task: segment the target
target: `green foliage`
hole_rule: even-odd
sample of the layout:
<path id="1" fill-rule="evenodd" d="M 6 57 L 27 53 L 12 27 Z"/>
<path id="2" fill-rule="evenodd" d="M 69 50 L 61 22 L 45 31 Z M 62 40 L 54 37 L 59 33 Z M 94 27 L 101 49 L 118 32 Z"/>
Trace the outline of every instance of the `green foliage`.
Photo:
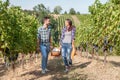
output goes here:
<path id="1" fill-rule="evenodd" d="M 80 12 L 75 13 L 78 15 L 80 15 Z"/>
<path id="2" fill-rule="evenodd" d="M 54 9 L 54 13 L 56 14 L 60 14 L 60 13 L 62 10 L 61 6 L 56 6 Z"/>
<path id="3" fill-rule="evenodd" d="M 120 0 L 111 0 L 111 2 L 115 4 L 119 4 L 120 6 Z"/>
<path id="4" fill-rule="evenodd" d="M 120 10 L 119 0 L 111 0 L 108 2 L 104 4 L 103 4 L 98 0 L 96 0 L 94 4 L 93 5 L 89 7 L 89 10 L 91 14 L 89 15 L 83 15 L 85 16 L 81 15 L 82 16 L 78 15 L 78 19 L 79 18 L 81 23 L 79 27 L 77 27 L 76 40 L 76 44 L 78 47 L 81 42 L 86 43 L 90 45 L 94 45 L 92 44 L 98 45 L 99 48 L 103 48 L 103 46 L 107 46 L 108 51 L 109 49 L 109 47 L 112 46 L 113 46 L 113 47 L 116 52 L 115 54 L 119 55 L 120 53 L 118 49 L 120 48 L 119 43 L 120 45 L 120 32 L 119 28 L 120 24 L 120 13 L 119 8 Z M 109 43 L 104 43 L 107 41 Z"/>
<path id="5" fill-rule="evenodd" d="M 39 26 L 38 21 L 33 14 L 33 16 L 27 14 L 22 11 L 20 7 L 14 7 L 16 6 L 8 7 L 10 5 L 5 5 L 6 3 L 8 4 L 9 2 L 8 1 L 6 2 L 0 2 L 1 5 L 0 6 L 1 7 L 0 14 L 0 20 L 1 18 L 0 23 L 0 44 L 1 44 L 0 48 L 3 48 L 5 52 L 7 48 L 8 49 L 10 54 L 10 56 L 14 56 L 14 54 L 22 52 L 20 53 L 26 53 L 30 52 L 35 51 L 36 47 L 36 41 L 37 41 L 36 37 L 37 27 Z"/>
<path id="6" fill-rule="evenodd" d="M 69 12 L 69 14 L 74 15 L 76 14 L 76 10 L 75 12 L 74 8 L 71 8 Z"/>
<path id="7" fill-rule="evenodd" d="M 90 19 L 91 15 L 87 14 L 80 14 L 82 15 L 77 15 L 77 16 L 80 21 L 80 26 L 79 24 L 76 28 L 76 38 L 75 42 L 76 46 L 78 46 L 82 43 L 88 43 L 90 41 L 90 37 L 89 37 L 92 30 L 91 23 L 92 23 Z"/>
<path id="8" fill-rule="evenodd" d="M 64 14 L 67 14 L 67 11 L 65 11 Z"/>
<path id="9" fill-rule="evenodd" d="M 113 48 L 118 47 L 116 48 L 117 52 L 118 50 L 117 48 L 119 47 L 120 41 L 120 37 L 118 28 L 120 25 L 120 13 L 119 8 L 120 10 L 119 0 L 112 0 L 104 4 L 101 4 L 99 0 L 96 0 L 96 1 L 89 9 L 92 15 L 92 19 L 95 25 L 94 24 L 95 28 L 93 32 L 94 36 L 95 36 L 94 39 L 96 43 L 96 40 L 98 45 L 98 42 L 100 46 L 101 45 L 103 44 L 104 37 L 106 36 L 108 37 L 109 45 L 111 45 L 115 47 Z"/>
<path id="10" fill-rule="evenodd" d="M 37 19 L 40 21 L 42 21 L 42 20 L 44 16 L 48 16 L 48 15 L 50 12 L 49 8 L 47 8 L 43 5 L 45 4 L 39 4 L 33 8 L 33 12 L 35 12 L 32 14 L 35 14 Z"/>

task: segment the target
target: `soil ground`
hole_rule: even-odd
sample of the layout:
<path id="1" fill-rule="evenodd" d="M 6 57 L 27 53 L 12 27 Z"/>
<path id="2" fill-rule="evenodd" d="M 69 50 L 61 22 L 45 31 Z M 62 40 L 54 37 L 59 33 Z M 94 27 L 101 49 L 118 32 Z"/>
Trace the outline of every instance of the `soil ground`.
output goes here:
<path id="1" fill-rule="evenodd" d="M 8 70 L 6 70 L 4 65 L 2 62 L 0 65 L 0 80 L 120 80 L 120 57 L 118 56 L 108 56 L 108 61 L 106 65 L 105 66 L 103 62 L 103 58 L 104 57 L 100 56 L 99 60 L 88 58 L 88 59 L 84 57 L 80 57 L 78 53 L 77 54 L 74 58 L 73 63 L 73 65 L 68 73 L 64 73 L 64 65 L 61 57 L 54 57 L 50 55 L 49 58 L 48 64 L 48 68 L 50 71 L 43 75 L 42 73 L 41 75 L 41 66 L 40 68 L 41 60 L 41 56 L 36 63 L 35 59 L 26 63 L 24 66 L 24 68 L 23 69 L 20 65 L 16 67 L 15 71 L 14 73 L 12 69 Z"/>

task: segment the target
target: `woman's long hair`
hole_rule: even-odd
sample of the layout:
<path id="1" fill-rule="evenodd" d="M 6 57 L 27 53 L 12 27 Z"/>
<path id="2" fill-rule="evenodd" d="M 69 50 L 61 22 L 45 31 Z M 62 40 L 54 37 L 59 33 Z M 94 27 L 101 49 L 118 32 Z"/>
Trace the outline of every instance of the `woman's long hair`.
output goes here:
<path id="1" fill-rule="evenodd" d="M 72 25 L 72 20 L 68 19 L 66 19 L 66 20 L 70 26 L 68 29 L 68 31 L 70 31 L 74 28 L 72 27 L 76 27 Z"/>

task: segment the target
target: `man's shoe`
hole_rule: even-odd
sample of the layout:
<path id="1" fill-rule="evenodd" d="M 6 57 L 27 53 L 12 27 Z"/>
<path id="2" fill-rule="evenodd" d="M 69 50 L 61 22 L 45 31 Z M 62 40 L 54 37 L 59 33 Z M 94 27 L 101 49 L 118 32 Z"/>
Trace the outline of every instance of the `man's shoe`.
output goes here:
<path id="1" fill-rule="evenodd" d="M 43 69 L 41 73 L 44 74 L 47 72 L 44 70 Z"/>
<path id="2" fill-rule="evenodd" d="M 51 71 L 50 70 L 46 68 L 45 71 L 47 72 Z"/>

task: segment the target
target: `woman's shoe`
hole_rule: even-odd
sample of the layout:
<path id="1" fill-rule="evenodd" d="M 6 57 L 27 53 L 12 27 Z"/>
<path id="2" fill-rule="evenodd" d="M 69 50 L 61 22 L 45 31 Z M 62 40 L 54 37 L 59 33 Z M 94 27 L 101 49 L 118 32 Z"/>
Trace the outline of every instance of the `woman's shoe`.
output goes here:
<path id="1" fill-rule="evenodd" d="M 69 70 L 69 66 L 66 66 L 65 71 L 63 72 L 67 73 Z"/>

